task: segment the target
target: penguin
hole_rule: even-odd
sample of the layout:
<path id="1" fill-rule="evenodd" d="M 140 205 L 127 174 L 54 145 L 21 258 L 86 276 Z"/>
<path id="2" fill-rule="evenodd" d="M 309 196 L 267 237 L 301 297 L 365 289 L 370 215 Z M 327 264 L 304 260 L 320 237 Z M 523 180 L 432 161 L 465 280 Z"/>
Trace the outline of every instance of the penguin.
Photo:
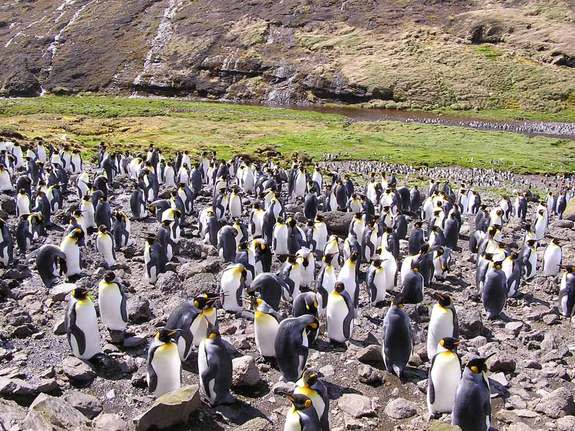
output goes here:
<path id="1" fill-rule="evenodd" d="M 309 350 L 308 335 L 308 330 L 317 330 L 319 327 L 319 323 L 316 317 L 310 314 L 284 319 L 280 324 L 276 335 L 275 344 L 276 361 L 281 372 L 283 381 L 296 382 L 301 375 L 305 367 Z"/>
<path id="2" fill-rule="evenodd" d="M 98 228 L 95 221 L 95 215 L 94 208 L 93 204 L 91 200 L 91 196 L 87 194 L 83 198 L 80 204 L 80 208 L 79 209 L 84 219 L 84 223 L 86 227 L 86 233 L 88 234 L 92 233 L 92 229 Z"/>
<path id="3" fill-rule="evenodd" d="M 292 402 L 292 407 L 288 410 L 285 421 L 283 431 L 322 431 L 323 429 L 315 407 L 312 400 L 306 396 L 298 393 L 299 394 L 283 394 Z"/>
<path id="4" fill-rule="evenodd" d="M 553 238 L 546 248 L 544 254 L 542 266 L 543 266 L 543 276 L 555 276 L 559 274 L 562 261 L 562 251 L 558 239 Z"/>
<path id="5" fill-rule="evenodd" d="M 427 396 L 427 405 L 430 416 L 436 417 L 443 413 L 450 414 L 453 409 L 456 393 L 461 377 L 461 362 L 459 357 L 456 352 L 459 342 L 456 338 L 450 337 L 444 337 L 439 340 L 437 353 L 433 357 L 428 375 Z"/>
<path id="6" fill-rule="evenodd" d="M 559 294 L 559 306 L 561 313 L 564 317 L 571 318 L 575 311 L 575 266 L 570 265 L 565 267 L 565 272 L 561 278 Z"/>
<path id="7" fill-rule="evenodd" d="M 537 267 L 537 262 L 536 241 L 533 239 L 528 239 L 522 250 L 521 257 L 522 264 L 525 269 L 525 279 L 528 280 L 532 279 L 536 275 Z"/>
<path id="8" fill-rule="evenodd" d="M 124 248 L 128 245 L 130 241 L 130 237 L 131 225 L 129 218 L 123 211 L 114 211 L 113 217 L 114 221 L 112 227 L 112 233 L 114 245 L 116 251 L 120 250 Z"/>
<path id="9" fill-rule="evenodd" d="M 256 298 L 255 294 L 252 298 L 252 307 L 254 310 L 254 325 L 255 341 L 257 349 L 263 358 L 267 359 L 276 357 L 275 348 L 275 342 L 281 319 L 277 311 L 273 309 L 270 305 L 260 298 Z"/>
<path id="10" fill-rule="evenodd" d="M 177 331 L 162 328 L 155 336 L 149 348 L 147 358 L 147 380 L 149 392 L 157 397 L 176 390 L 181 387 L 181 363 L 177 346 L 173 339 Z"/>
<path id="11" fill-rule="evenodd" d="M 16 243 L 18 247 L 20 254 L 25 255 L 33 240 L 33 233 L 29 231 L 31 226 L 28 220 L 28 216 L 25 215 L 20 218 L 16 231 Z"/>
<path id="12" fill-rule="evenodd" d="M 128 320 L 127 305 L 127 298 L 124 286 L 116 280 L 116 275 L 112 272 L 107 272 L 102 280 L 98 283 L 98 300 L 100 316 L 104 325 L 110 333 L 112 341 L 123 341 L 125 331 L 127 327 Z"/>
<path id="13" fill-rule="evenodd" d="M 540 241 L 544 238 L 547 228 L 548 217 L 545 209 L 538 209 L 536 217 L 532 224 L 532 229 L 531 229 L 534 234 L 534 238 L 536 241 Z"/>
<path id="14" fill-rule="evenodd" d="M 220 283 L 220 299 L 222 308 L 226 311 L 234 313 L 240 313 L 243 309 L 243 296 L 246 285 L 246 281 L 247 271 L 244 265 L 240 263 L 235 263 L 227 266 L 222 273 Z"/>
<path id="15" fill-rule="evenodd" d="M 217 246 L 220 257 L 222 257 L 225 262 L 232 262 L 235 260 L 237 247 L 236 240 L 235 238 L 237 233 L 236 228 L 227 225 L 222 227 L 219 231 L 217 235 Z"/>
<path id="16" fill-rule="evenodd" d="M 214 327 L 210 327 L 207 337 L 203 339 L 199 347 L 198 360 L 198 366 L 200 385 L 200 392 L 204 400 L 212 407 L 223 404 L 230 404 L 235 402 L 235 398 L 231 395 L 230 390 L 232 382 L 232 359 L 225 346 L 218 330 Z"/>
<path id="17" fill-rule="evenodd" d="M 198 347 L 202 341 L 208 334 L 209 328 L 217 323 L 217 312 L 214 306 L 218 296 L 206 293 L 197 296 L 191 301 L 185 301 L 174 309 L 170 314 L 166 323 L 165 328 L 177 332 L 174 338 L 175 343 L 176 343 L 181 361 L 184 362 L 188 360 L 190 356 L 193 346 Z"/>
<path id="18" fill-rule="evenodd" d="M 252 241 L 249 247 L 251 253 L 253 253 L 254 259 L 253 263 L 255 274 L 258 275 L 265 272 L 270 272 L 271 268 L 272 260 L 272 253 L 271 249 L 263 239 L 257 238 Z"/>
<path id="19" fill-rule="evenodd" d="M 446 247 L 438 247 L 433 252 L 433 264 L 434 268 L 433 277 L 438 280 L 445 280 L 447 274 L 450 270 L 450 266 L 452 262 L 451 249 Z"/>
<path id="20" fill-rule="evenodd" d="M 423 301 L 423 294 L 425 283 L 424 278 L 420 271 L 420 263 L 417 261 L 412 261 L 411 268 L 405 275 L 402 282 L 402 289 L 401 294 L 404 304 L 417 304 Z"/>
<path id="21" fill-rule="evenodd" d="M 82 229 L 76 228 L 67 234 L 63 239 L 60 245 L 60 249 L 66 255 L 66 275 L 68 278 L 80 275 L 82 270 L 81 261 L 80 245 L 82 245 L 84 240 L 84 235 Z"/>
<path id="22" fill-rule="evenodd" d="M 317 372 L 310 369 L 305 369 L 302 376 L 296 383 L 294 391 L 294 395 L 300 394 L 309 398 L 312 402 L 314 408 L 320 421 L 321 431 L 329 431 L 329 398 L 327 389 L 323 382 L 318 377 Z"/>
<path id="23" fill-rule="evenodd" d="M 332 263 L 335 270 L 340 270 L 340 245 L 339 238 L 335 235 L 331 235 L 326 243 L 323 253 L 325 255 L 332 255 Z"/>
<path id="24" fill-rule="evenodd" d="M 403 303 L 400 294 L 392 300 L 392 303 L 384 319 L 383 330 L 382 355 L 386 369 L 401 378 L 411 355 L 413 344 L 412 331 L 409 317 L 403 310 Z"/>
<path id="25" fill-rule="evenodd" d="M 258 237 L 263 235 L 263 229 L 264 217 L 266 212 L 260 206 L 259 202 L 253 202 L 252 209 L 250 213 L 249 224 L 249 233 L 254 237 Z"/>
<path id="26" fill-rule="evenodd" d="M 101 342 L 97 319 L 96 311 L 92 300 L 85 289 L 81 288 L 74 288 L 71 293 L 71 297 L 67 308 L 65 320 L 65 325 L 67 332 L 67 339 L 73 354 L 77 357 L 84 360 L 89 360 L 101 352 Z"/>
<path id="27" fill-rule="evenodd" d="M 355 313 L 355 308 L 352 300 L 348 292 L 346 291 L 345 286 L 342 282 L 336 282 L 333 290 L 328 296 L 326 312 L 327 316 L 327 330 L 329 339 L 333 343 L 338 343 L 342 344 L 351 338 L 353 330 L 353 321 Z"/>
<path id="28" fill-rule="evenodd" d="M 130 199 L 130 207 L 133 217 L 137 220 L 142 220 L 146 218 L 148 214 L 147 215 L 147 210 L 146 203 L 144 197 L 143 191 L 138 185 L 132 193 Z"/>
<path id="29" fill-rule="evenodd" d="M 42 281 L 47 288 L 50 288 L 56 284 L 58 280 L 58 276 L 62 273 L 66 273 L 66 256 L 59 247 L 51 244 L 46 244 L 39 249 L 36 256 L 36 267 Z"/>
<path id="30" fill-rule="evenodd" d="M 115 250 L 113 238 L 108 229 L 105 225 L 100 225 L 98 231 L 96 239 L 96 250 L 102 255 L 104 260 L 104 264 L 106 268 L 110 268 L 115 265 L 116 261 Z"/>
<path id="31" fill-rule="evenodd" d="M 329 254 L 322 257 L 322 266 L 318 275 L 316 283 L 317 294 L 319 306 L 319 314 L 323 314 L 326 309 L 328 301 L 328 295 L 333 291 L 337 279 L 337 275 L 335 269 L 332 264 L 333 255 Z"/>
<path id="32" fill-rule="evenodd" d="M 319 305 L 316 293 L 314 292 L 302 292 L 294 298 L 292 309 L 292 313 L 293 317 L 298 317 L 307 314 L 311 314 L 317 318 L 319 314 Z M 312 329 L 308 330 L 308 336 L 309 344 L 311 344 L 316 340 L 318 333 L 319 327 L 316 331 Z"/>
<path id="33" fill-rule="evenodd" d="M 28 194 L 25 189 L 20 189 L 16 198 L 16 216 L 19 217 L 23 215 L 30 215 L 30 199 Z"/>
<path id="34" fill-rule="evenodd" d="M 289 256 L 282 269 L 280 274 L 285 283 L 289 286 L 289 294 L 285 299 L 292 300 L 300 293 L 300 289 L 302 278 L 302 265 L 298 261 L 297 256 Z"/>
<path id="35" fill-rule="evenodd" d="M 307 248 L 303 247 L 296 253 L 296 257 L 301 269 L 301 287 L 309 289 L 313 286 L 315 279 L 315 258 L 312 252 Z"/>
<path id="36" fill-rule="evenodd" d="M 354 253 L 347 259 L 338 274 L 337 281 L 343 283 L 346 291 L 351 299 L 355 309 L 357 309 L 359 304 L 359 291 L 358 274 L 359 257 L 357 253 Z"/>
<path id="37" fill-rule="evenodd" d="M 437 292 L 432 294 L 432 297 L 437 300 L 432 309 L 428 327 L 426 347 L 427 345 L 427 356 L 431 359 L 435 356 L 440 340 L 447 337 L 456 338 L 459 336 L 458 321 L 455 308 L 450 297 L 446 294 Z"/>
<path id="38" fill-rule="evenodd" d="M 158 275 L 165 271 L 165 259 L 162 252 L 160 243 L 156 241 L 154 237 L 149 237 L 145 239 L 144 250 L 144 262 L 146 274 L 146 277 L 151 284 L 154 284 L 157 280 Z"/>
<path id="39" fill-rule="evenodd" d="M 456 391 L 455 399 L 452 414 L 452 425 L 458 426 L 465 431 L 489 431 L 491 423 L 491 414 L 490 385 L 486 374 L 487 370 L 486 362 L 488 358 L 474 358 L 467 363 Z"/>
<path id="40" fill-rule="evenodd" d="M 422 228 L 422 222 L 418 221 L 419 222 L 415 222 L 414 226 L 410 234 L 408 241 L 408 251 L 410 255 L 414 255 L 418 253 L 425 241 L 424 236 L 424 232 Z"/>
<path id="41" fill-rule="evenodd" d="M 375 305 L 384 301 L 387 292 L 393 290 L 395 279 L 395 274 L 397 270 L 397 266 L 394 260 L 388 259 L 384 261 L 379 258 L 375 258 L 368 269 L 367 276 L 367 287 L 369 294 L 371 303 Z"/>
<path id="42" fill-rule="evenodd" d="M 252 293 L 257 292 L 262 299 L 275 310 L 279 310 L 282 297 L 289 295 L 289 290 L 290 288 L 286 282 L 279 276 L 268 272 L 264 272 L 256 276 L 247 290 L 247 293 Z"/>
<path id="43" fill-rule="evenodd" d="M 507 287 L 507 282 L 505 274 L 502 270 L 501 262 L 495 262 L 492 268 L 488 269 L 486 274 L 482 292 L 482 300 L 484 308 L 487 314 L 487 318 L 491 320 L 499 316 L 505 306 L 508 292 Z"/>
<path id="44" fill-rule="evenodd" d="M 507 292 L 508 298 L 515 297 L 518 292 L 520 283 L 523 276 L 523 266 L 516 252 L 511 252 L 505 259 L 502 264 L 502 269 L 505 274 L 507 283 Z"/>

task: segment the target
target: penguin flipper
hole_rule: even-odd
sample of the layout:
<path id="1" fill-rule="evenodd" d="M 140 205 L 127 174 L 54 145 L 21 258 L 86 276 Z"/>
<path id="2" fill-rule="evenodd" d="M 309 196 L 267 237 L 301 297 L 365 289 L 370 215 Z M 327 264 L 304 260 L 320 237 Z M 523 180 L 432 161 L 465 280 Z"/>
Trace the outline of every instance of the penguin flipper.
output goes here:
<path id="1" fill-rule="evenodd" d="M 153 368 L 152 361 L 156 351 L 159 346 L 155 346 L 149 351 L 148 356 L 148 388 L 151 393 L 155 392 L 157 386 L 157 382 L 158 378 L 155 369 Z"/>
<path id="2" fill-rule="evenodd" d="M 123 321 L 127 323 L 128 322 L 127 301 L 127 297 L 124 290 L 121 286 L 119 286 L 119 290 L 121 295 L 121 300 L 120 307 L 121 317 Z"/>
<path id="3" fill-rule="evenodd" d="M 244 280 L 242 276 L 242 279 L 238 288 L 236 291 L 236 298 L 237 304 L 242 304 L 243 297 L 243 293 L 245 288 L 245 278 Z"/>
<path id="4" fill-rule="evenodd" d="M 201 373 L 199 377 L 200 377 L 206 395 L 209 400 L 213 399 L 212 398 L 212 394 L 210 392 L 210 387 L 209 382 L 216 378 L 218 372 L 217 365 L 212 362 L 208 364 L 208 369 Z M 206 355 L 207 357 L 207 352 Z"/>
<path id="5" fill-rule="evenodd" d="M 451 307 L 452 314 L 453 330 L 453 338 L 458 338 L 459 334 L 459 331 L 458 320 L 456 312 L 455 307 Z"/>
<path id="6" fill-rule="evenodd" d="M 78 347 L 78 351 L 80 355 L 83 355 L 86 349 L 86 340 L 84 332 L 76 325 L 76 309 L 74 304 L 71 310 L 70 315 L 70 319 L 67 327 L 69 335 L 69 342 L 70 340 L 70 336 L 74 336 Z"/>
<path id="7" fill-rule="evenodd" d="M 429 401 L 432 405 L 435 401 L 435 390 L 432 377 L 431 376 L 431 371 L 433 368 L 436 356 L 434 356 L 431 362 L 428 381 L 428 389 Z"/>
<path id="8" fill-rule="evenodd" d="M 355 313 L 355 309 L 353 304 L 351 300 L 348 295 L 343 295 L 345 301 L 348 309 L 348 312 L 343 322 L 343 334 L 346 339 L 351 339 L 351 332 L 350 330 L 352 321 L 354 317 Z"/>
<path id="9" fill-rule="evenodd" d="M 376 271 L 370 271 L 368 274 L 367 284 L 368 292 L 370 296 L 370 302 L 374 302 L 377 296 L 377 290 L 374 281 Z"/>

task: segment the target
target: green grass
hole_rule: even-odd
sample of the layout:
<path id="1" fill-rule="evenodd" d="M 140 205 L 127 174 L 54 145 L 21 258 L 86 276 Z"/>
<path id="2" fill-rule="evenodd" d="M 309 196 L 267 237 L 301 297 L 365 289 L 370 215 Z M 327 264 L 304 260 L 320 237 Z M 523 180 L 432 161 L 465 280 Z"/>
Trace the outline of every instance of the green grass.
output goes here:
<path id="1" fill-rule="evenodd" d="M 175 99 L 138 99 L 88 96 L 80 97 L 62 97 L 50 96 L 45 98 L 0 100 L 0 128 L 17 131 L 30 138 L 38 136 L 57 143 L 65 140 L 76 143 L 84 149 L 87 156 L 91 155 L 101 141 L 121 151 L 139 151 L 154 143 L 168 153 L 184 149 L 196 152 L 206 149 L 214 149 L 221 158 L 228 158 L 237 153 L 247 153 L 257 156 L 264 147 L 274 147 L 286 157 L 296 153 L 304 153 L 319 161 L 328 153 L 335 153 L 346 159 L 382 160 L 417 165 L 439 166 L 456 165 L 471 167 L 491 167 L 525 173 L 572 172 L 575 168 L 575 141 L 538 137 L 532 138 L 513 133 L 478 131 L 465 128 L 385 122 L 369 122 L 350 123 L 340 115 L 266 107 L 188 101 Z"/>
<path id="2" fill-rule="evenodd" d="M 483 44 L 483 45 L 478 46 L 475 48 L 475 52 L 483 56 L 488 59 L 493 60 L 494 60 L 501 56 L 504 53 L 499 49 L 497 48 L 492 45 L 487 44 Z"/>

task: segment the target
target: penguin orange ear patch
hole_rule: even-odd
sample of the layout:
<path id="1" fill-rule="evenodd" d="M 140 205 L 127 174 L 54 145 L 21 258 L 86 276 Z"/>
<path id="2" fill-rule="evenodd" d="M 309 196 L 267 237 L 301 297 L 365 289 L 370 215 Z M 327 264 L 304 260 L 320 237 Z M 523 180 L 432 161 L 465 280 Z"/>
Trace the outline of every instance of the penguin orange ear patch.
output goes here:
<path id="1" fill-rule="evenodd" d="M 478 374 L 479 372 L 479 368 L 477 366 L 474 366 L 470 367 L 471 371 L 475 374 Z"/>
<path id="2" fill-rule="evenodd" d="M 305 402 L 305 406 L 306 408 L 310 408 L 312 405 L 312 401 L 308 399 Z"/>

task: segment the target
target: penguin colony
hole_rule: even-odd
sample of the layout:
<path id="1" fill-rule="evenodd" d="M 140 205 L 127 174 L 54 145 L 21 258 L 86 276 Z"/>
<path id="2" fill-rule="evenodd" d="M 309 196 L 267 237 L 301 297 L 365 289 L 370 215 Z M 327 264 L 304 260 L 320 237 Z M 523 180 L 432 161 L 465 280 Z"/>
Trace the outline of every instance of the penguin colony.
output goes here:
<path id="1" fill-rule="evenodd" d="M 521 287 L 539 273 L 554 279 L 559 293 L 559 312 L 570 319 L 575 310 L 575 267 L 563 262 L 561 241 L 547 236 L 550 218 L 560 219 L 574 192 L 567 178 L 560 190 L 534 206 L 528 204 L 532 197 L 529 185 L 487 206 L 476 189 L 463 183 L 454 191 L 449 182 L 437 180 L 446 173 L 435 169 L 428 186 L 400 184 L 395 175 L 409 177 L 411 167 L 382 165 L 389 175 L 363 171 L 361 163 L 315 165 L 311 168 L 296 160 L 286 170 L 270 161 L 260 164 L 238 156 L 227 163 L 206 152 L 196 161 L 183 151 L 171 162 L 152 145 L 144 156 L 112 153 L 100 145 L 95 171 L 87 170 L 78 151 L 41 144 L 26 148 L 10 142 L 1 143 L 0 191 L 16 200 L 16 221 L 1 221 L 0 262 L 9 269 L 17 256 L 33 255 L 39 276 L 47 289 L 67 283 L 71 292 L 65 316 L 67 339 L 72 355 L 91 362 L 103 355 L 99 321 L 108 331 L 108 340 L 121 346 L 128 331 L 127 289 L 114 272 L 117 257 L 129 244 L 143 249 L 145 277 L 151 288 L 177 254 L 185 228 L 214 248 L 225 263 L 218 288 L 189 299 L 174 309 L 148 345 L 146 382 L 150 393 L 158 397 L 181 387 L 184 363 L 196 361 L 202 400 L 211 407 L 237 402 L 232 392 L 232 358 L 219 330 L 218 317 L 230 312 L 252 326 L 259 358 L 279 370 L 286 385 L 280 392 L 292 403 L 285 416 L 284 430 L 330 430 L 329 394 L 319 372 L 306 365 L 310 349 L 321 339 L 345 350 L 361 314 L 374 307 L 389 306 L 382 325 L 381 353 L 386 371 L 408 379 L 407 365 L 413 353 L 414 336 L 408 307 L 433 299 L 425 342 L 429 364 L 427 399 L 429 418 L 449 415 L 451 423 L 465 431 L 488 430 L 491 422 L 490 385 L 487 376 L 487 355 L 462 363 L 457 351 L 460 342 L 457 316 L 451 296 L 439 286 L 458 266 L 454 256 L 464 221 L 472 225 L 468 245 L 474 259 L 477 303 L 487 319 L 501 319 L 508 300 L 521 295 Z M 96 249 L 105 270 L 98 284 L 89 289 L 73 284 L 85 274 L 82 255 L 86 248 Z M 128 211 L 112 205 L 108 199 L 117 178 L 128 177 L 133 181 Z M 346 236 L 332 235 L 324 217 L 332 211 L 353 213 Z M 510 247 L 501 241 L 506 224 L 519 218 L 525 229 L 524 242 Z M 143 244 L 133 244 L 130 225 L 133 220 L 153 220 L 155 233 L 147 236 Z M 56 211 L 66 209 L 67 221 L 58 244 L 41 244 L 47 231 L 61 228 L 51 220 Z M 495 186 L 512 175 L 478 170 L 477 183 Z M 198 196 L 209 194 L 211 204 L 200 209 L 194 205 Z M 77 195 L 76 204 L 67 206 L 67 196 Z M 355 181 L 341 171 L 357 173 L 361 179 Z M 302 209 L 298 215 L 288 211 L 288 204 Z M 368 303 L 360 301 L 360 290 L 367 292 Z M 541 262 L 537 250 L 544 247 Z"/>

